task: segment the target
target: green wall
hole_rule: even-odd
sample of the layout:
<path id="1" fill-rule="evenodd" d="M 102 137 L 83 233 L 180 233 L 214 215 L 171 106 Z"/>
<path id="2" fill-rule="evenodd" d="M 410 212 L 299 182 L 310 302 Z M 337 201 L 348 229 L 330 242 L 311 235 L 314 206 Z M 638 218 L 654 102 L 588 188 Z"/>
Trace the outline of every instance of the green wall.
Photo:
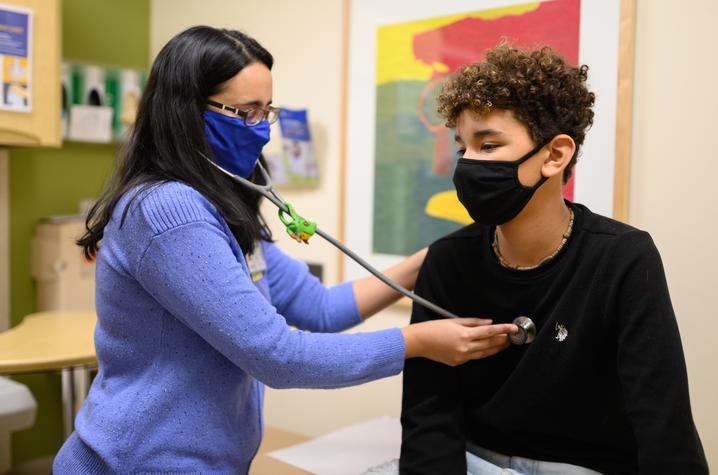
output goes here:
<path id="1" fill-rule="evenodd" d="M 67 143 L 58 149 L 22 148 L 11 148 L 9 162 L 11 317 L 11 325 L 17 325 L 24 316 L 35 311 L 34 285 L 30 273 L 30 241 L 35 223 L 41 217 L 57 214 L 75 214 L 79 200 L 98 197 L 110 174 L 117 147 L 113 145 L 98 145 Z M 63 59 L 98 64 L 143 69 L 149 68 L 149 0 L 62 0 L 62 43 Z M 29 460 L 54 454 L 63 442 L 60 381 L 59 374 L 40 373 L 18 376 L 14 379 L 28 386 L 39 403 L 35 427 L 13 434 L 13 463 L 18 464 Z"/>

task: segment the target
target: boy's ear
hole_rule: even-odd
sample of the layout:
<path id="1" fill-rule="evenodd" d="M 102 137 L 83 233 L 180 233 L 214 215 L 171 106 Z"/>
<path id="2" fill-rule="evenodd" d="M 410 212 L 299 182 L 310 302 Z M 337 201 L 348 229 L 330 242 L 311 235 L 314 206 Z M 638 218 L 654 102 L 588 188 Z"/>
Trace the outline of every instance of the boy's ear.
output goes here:
<path id="1" fill-rule="evenodd" d="M 570 162 L 576 150 L 576 146 L 574 140 L 569 136 L 565 134 L 559 134 L 552 139 L 548 145 L 549 154 L 545 160 L 542 167 L 542 175 L 549 178 L 563 173 L 563 171 Z"/>

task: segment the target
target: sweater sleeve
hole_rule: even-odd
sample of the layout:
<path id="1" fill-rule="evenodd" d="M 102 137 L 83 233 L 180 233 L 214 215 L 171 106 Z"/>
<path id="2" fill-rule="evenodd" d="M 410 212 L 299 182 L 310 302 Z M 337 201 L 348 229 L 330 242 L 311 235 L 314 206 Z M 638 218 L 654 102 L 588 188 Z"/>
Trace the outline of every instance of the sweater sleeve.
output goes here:
<path id="1" fill-rule="evenodd" d="M 351 282 L 346 283 L 327 288 L 314 276 L 309 273 L 307 264 L 285 255 L 274 243 L 262 242 L 263 249 L 267 265 L 267 277 L 273 302 L 278 312 L 284 316 L 289 324 L 301 329 L 316 332 L 339 332 L 362 322 L 356 303 Z"/>
<path id="2" fill-rule="evenodd" d="M 405 350 L 403 337 L 399 329 L 348 335 L 316 334 L 293 330 L 261 294 L 233 253 L 220 223 L 206 220 L 192 220 L 183 224 L 170 226 L 152 238 L 137 267 L 136 277 L 140 283 L 167 311 L 194 331 L 235 364 L 257 379 L 274 388 L 304 387 L 309 388 L 327 388 L 354 385 L 399 373 L 402 369 Z"/>
<path id="3" fill-rule="evenodd" d="M 400 474 L 430 474 L 463 475 L 467 474 L 466 459 L 466 442 L 461 419 L 462 408 L 459 385 L 458 369 L 423 358 L 414 358 L 406 361 L 403 376 L 403 390 L 401 420 L 402 426 L 402 439 L 400 459 Z M 435 267 L 431 247 L 417 279 L 416 292 L 431 301 L 442 304 L 441 300 L 436 298 L 441 284 L 441 276 Z M 414 304 L 412 312 L 411 324 L 443 318 L 420 305 Z"/>
<path id="4" fill-rule="evenodd" d="M 617 328 L 617 361 L 619 378 L 624 396 L 627 412 L 632 423 L 637 442 L 639 471 L 643 474 L 665 474 L 688 473 L 695 475 L 708 473 L 707 462 L 693 421 L 690 404 L 685 362 L 676 320 L 670 299 L 661 258 L 651 238 L 647 233 L 636 231 L 622 236 L 617 244 L 625 268 L 618 289 L 616 310 Z"/>

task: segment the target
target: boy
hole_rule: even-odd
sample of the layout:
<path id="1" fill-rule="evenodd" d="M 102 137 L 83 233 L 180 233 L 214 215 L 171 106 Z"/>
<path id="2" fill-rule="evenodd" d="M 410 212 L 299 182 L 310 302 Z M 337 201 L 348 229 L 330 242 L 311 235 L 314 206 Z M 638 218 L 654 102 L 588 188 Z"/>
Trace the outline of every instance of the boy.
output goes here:
<path id="1" fill-rule="evenodd" d="M 445 87 L 439 98 L 439 111 L 455 132 L 460 157 L 453 177 L 459 199 L 476 222 L 432 244 L 417 281 L 416 292 L 457 315 L 478 315 L 509 323 L 519 314 L 532 318 L 538 331 L 533 343 L 512 347 L 492 357 L 453 368 L 420 358 L 406 361 L 402 414 L 403 437 L 399 472 L 415 474 L 462 474 L 470 473 L 587 474 L 591 473 L 708 474 L 706 460 L 692 419 L 681 343 L 658 251 L 647 233 L 591 212 L 587 207 L 562 200 L 562 184 L 569 179 L 587 128 L 593 123 L 594 94 L 586 88 L 587 66 L 573 67 L 549 48 L 526 52 L 503 44 L 488 52 L 485 61 L 464 67 Z M 412 323 L 441 318 L 420 306 L 413 307 Z"/>

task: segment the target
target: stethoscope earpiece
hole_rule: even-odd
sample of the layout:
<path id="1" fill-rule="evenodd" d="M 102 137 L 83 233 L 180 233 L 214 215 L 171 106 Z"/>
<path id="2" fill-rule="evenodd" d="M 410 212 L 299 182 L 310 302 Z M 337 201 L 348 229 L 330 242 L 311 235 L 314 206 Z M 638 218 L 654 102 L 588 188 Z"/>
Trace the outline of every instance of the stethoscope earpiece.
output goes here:
<path id="1" fill-rule="evenodd" d="M 518 332 L 509 334 L 509 338 L 512 344 L 517 345 L 522 345 L 531 343 L 534 339 L 536 334 L 536 327 L 533 321 L 529 317 L 523 316 L 519 316 L 514 319 L 512 323 L 518 327 Z"/>

